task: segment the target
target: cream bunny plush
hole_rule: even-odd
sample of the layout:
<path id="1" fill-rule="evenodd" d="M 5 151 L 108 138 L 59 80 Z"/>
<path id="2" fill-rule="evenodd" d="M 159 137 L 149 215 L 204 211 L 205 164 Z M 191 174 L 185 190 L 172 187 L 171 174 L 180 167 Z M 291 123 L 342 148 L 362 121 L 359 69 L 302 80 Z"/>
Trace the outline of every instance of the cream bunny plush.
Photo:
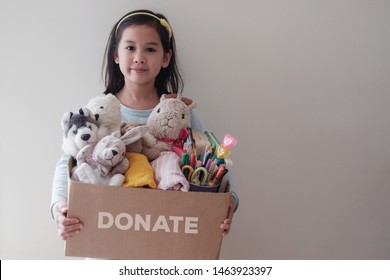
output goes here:
<path id="1" fill-rule="evenodd" d="M 149 133 L 145 134 L 142 140 L 143 144 L 142 153 L 146 155 L 149 160 L 153 160 L 152 165 L 155 172 L 155 179 L 158 185 L 157 189 L 189 191 L 189 184 L 185 177 L 181 171 L 180 166 L 183 143 L 188 135 L 187 128 L 191 126 L 191 109 L 197 105 L 193 102 L 188 106 L 182 101 L 180 95 L 175 98 L 167 98 L 163 95 L 160 100 L 160 102 L 151 113 L 147 121 L 147 125 L 149 129 Z"/>
<path id="2" fill-rule="evenodd" d="M 182 143 L 188 135 L 187 128 L 191 126 L 191 109 L 196 107 L 195 101 L 187 106 L 181 99 L 181 95 L 177 95 L 177 98 L 166 98 L 162 95 L 160 102 L 151 113 L 147 121 L 147 125 L 149 128 L 149 132 L 142 138 L 143 146 L 142 153 L 146 155 L 149 160 L 154 160 L 164 151 L 174 151 L 181 155 L 180 150 Z"/>
<path id="3" fill-rule="evenodd" d="M 148 126 L 139 126 L 128 131 L 122 137 L 120 131 L 115 132 L 102 138 L 96 145 L 88 145 L 79 151 L 76 159 L 78 165 L 74 171 L 71 178 L 75 180 L 87 183 L 94 184 L 116 186 L 121 186 L 125 178 L 123 174 L 129 168 L 129 162 L 125 156 L 126 150 L 126 145 L 129 145 L 142 137 L 148 130 Z"/>
<path id="4" fill-rule="evenodd" d="M 116 131 L 119 131 L 121 127 L 121 118 L 120 103 L 116 97 L 112 94 L 106 94 L 108 95 L 94 97 L 94 98 L 90 99 L 86 106 L 92 113 L 93 115 L 97 116 L 97 121 L 99 125 L 98 138 L 101 139 L 105 136 L 111 134 Z"/>

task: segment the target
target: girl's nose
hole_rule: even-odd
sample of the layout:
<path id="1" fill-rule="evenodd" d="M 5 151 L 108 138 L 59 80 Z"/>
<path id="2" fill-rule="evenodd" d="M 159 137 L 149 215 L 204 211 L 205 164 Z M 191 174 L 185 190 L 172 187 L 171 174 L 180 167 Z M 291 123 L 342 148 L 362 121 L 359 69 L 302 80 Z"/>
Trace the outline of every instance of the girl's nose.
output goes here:
<path id="1" fill-rule="evenodd" d="M 136 55 L 134 58 L 134 63 L 140 64 L 144 64 L 145 63 L 145 59 L 144 57 L 140 55 Z"/>

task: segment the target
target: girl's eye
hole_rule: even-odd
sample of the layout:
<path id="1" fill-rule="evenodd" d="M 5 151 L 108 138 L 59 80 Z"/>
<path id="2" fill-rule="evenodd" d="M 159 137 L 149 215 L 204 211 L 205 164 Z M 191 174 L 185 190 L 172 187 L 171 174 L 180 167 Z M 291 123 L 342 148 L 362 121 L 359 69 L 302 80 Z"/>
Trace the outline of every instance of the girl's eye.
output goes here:
<path id="1" fill-rule="evenodd" d="M 126 49 L 130 51 L 134 51 L 135 49 L 135 47 L 133 46 L 128 46 Z"/>
<path id="2" fill-rule="evenodd" d="M 147 48 L 146 51 L 149 52 L 155 52 L 157 51 L 153 48 Z"/>

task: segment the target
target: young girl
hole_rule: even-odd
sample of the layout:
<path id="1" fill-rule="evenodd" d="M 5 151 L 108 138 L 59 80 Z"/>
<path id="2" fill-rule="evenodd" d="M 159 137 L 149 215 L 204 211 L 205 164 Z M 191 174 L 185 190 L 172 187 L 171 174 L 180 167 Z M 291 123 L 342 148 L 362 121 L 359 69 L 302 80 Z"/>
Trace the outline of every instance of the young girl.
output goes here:
<path id="1" fill-rule="evenodd" d="M 129 13 L 122 17 L 112 29 L 107 45 L 104 60 L 103 71 L 106 89 L 104 94 L 113 93 L 121 103 L 122 121 L 130 122 L 146 123 L 148 117 L 153 109 L 158 103 L 162 94 L 173 93 L 182 92 L 183 82 L 177 67 L 175 42 L 171 27 L 164 16 L 147 10 L 137 10 Z M 70 238 L 81 230 L 83 226 L 82 222 L 76 218 L 67 218 L 67 163 L 70 155 L 63 155 L 57 164 L 53 180 L 52 203 L 51 210 L 61 238 L 65 240 Z M 228 235 L 234 211 L 238 205 L 238 196 L 233 192 L 236 204 L 230 206 L 228 217 L 222 222 L 223 236 Z M 192 111 L 192 127 L 197 130 L 204 131 L 202 124 Z M 192 103 L 190 99 L 182 98 L 185 103 Z M 174 93 L 170 97 L 176 97 Z"/>

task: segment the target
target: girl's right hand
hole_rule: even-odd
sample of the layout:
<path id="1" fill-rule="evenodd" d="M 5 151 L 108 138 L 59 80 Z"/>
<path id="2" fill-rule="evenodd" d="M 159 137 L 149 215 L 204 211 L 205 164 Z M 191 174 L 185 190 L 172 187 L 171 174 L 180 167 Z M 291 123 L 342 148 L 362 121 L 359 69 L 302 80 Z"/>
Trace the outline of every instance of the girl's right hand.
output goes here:
<path id="1" fill-rule="evenodd" d="M 83 224 L 76 218 L 67 218 L 67 213 L 68 209 L 67 204 L 66 202 L 57 202 L 53 207 L 53 213 L 54 217 L 58 230 L 59 236 L 64 240 L 66 240 L 70 238 L 74 235 L 80 232 L 80 231 L 83 226 Z"/>

